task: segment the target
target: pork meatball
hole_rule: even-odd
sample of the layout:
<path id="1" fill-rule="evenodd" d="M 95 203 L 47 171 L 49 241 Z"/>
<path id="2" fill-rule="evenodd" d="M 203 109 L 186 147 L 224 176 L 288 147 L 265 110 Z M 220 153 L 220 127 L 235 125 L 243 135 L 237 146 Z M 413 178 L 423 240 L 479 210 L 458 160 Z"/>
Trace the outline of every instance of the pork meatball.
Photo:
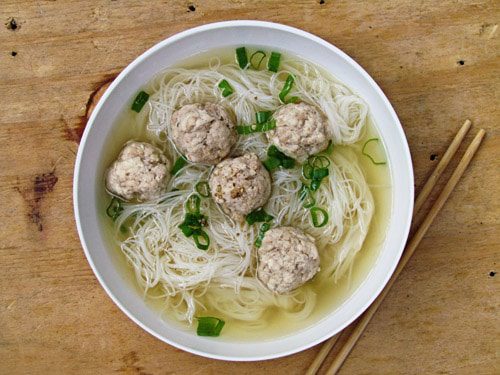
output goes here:
<path id="1" fill-rule="evenodd" d="M 237 139 L 237 133 L 235 127 L 228 114 L 223 107 L 217 104 L 209 103 L 202 104 L 198 103 L 183 106 L 172 114 L 171 123 L 171 137 L 177 148 L 190 162 L 215 165 L 227 156 L 230 152 Z"/>
<path id="2" fill-rule="evenodd" d="M 130 200 L 147 201 L 158 197 L 167 185 L 169 178 L 170 163 L 161 150 L 150 144 L 145 142 L 130 141 L 125 144 L 118 157 L 112 164 L 107 171 L 106 176 L 106 186 L 109 192 L 126 200 Z"/>
<path id="3" fill-rule="evenodd" d="M 313 238 L 299 229 L 292 227 L 278 227 L 267 231 L 262 242 L 261 246 L 258 250 L 258 260 L 259 262 L 257 272 L 258 277 L 265 285 L 270 290 L 278 294 L 285 294 L 299 287 L 312 278 L 319 270 L 320 261 L 317 249 Z"/>
<path id="4" fill-rule="evenodd" d="M 279 108 L 273 116 L 276 122 L 276 128 L 266 133 L 269 141 L 285 154 L 301 162 L 305 161 L 309 155 L 315 154 L 323 150 L 328 146 L 329 138 L 326 118 L 313 106 L 303 102 L 296 104 L 287 104 Z"/>
<path id="5" fill-rule="evenodd" d="M 271 181 L 269 173 L 264 167 L 255 153 L 250 153 L 239 157 L 224 160 L 215 167 L 210 176 L 209 183 L 211 194 L 215 202 L 221 205 L 223 211 L 236 221 L 243 221 L 246 215 L 265 204 L 269 198 L 271 193 Z"/>

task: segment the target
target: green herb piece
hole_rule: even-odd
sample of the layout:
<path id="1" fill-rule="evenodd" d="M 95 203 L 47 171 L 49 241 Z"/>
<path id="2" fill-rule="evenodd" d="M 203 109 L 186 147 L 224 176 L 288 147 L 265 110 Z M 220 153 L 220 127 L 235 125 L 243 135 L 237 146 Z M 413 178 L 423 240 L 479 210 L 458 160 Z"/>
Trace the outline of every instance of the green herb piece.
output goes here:
<path id="1" fill-rule="evenodd" d="M 192 235 L 193 237 L 194 242 L 198 249 L 203 250 L 207 250 L 209 247 L 210 243 L 210 239 L 208 235 L 205 231 L 204 231 L 200 229 L 194 231 Z"/>
<path id="2" fill-rule="evenodd" d="M 313 166 L 307 162 L 303 164 L 302 169 L 302 174 L 305 179 L 312 179 L 314 169 Z"/>
<path id="3" fill-rule="evenodd" d="M 329 167 L 331 163 L 329 159 L 325 156 L 321 155 L 310 156 L 307 162 L 309 164 L 315 168 L 325 168 Z"/>
<path id="4" fill-rule="evenodd" d="M 171 175 L 175 175 L 188 163 L 186 159 L 182 156 L 180 156 L 175 162 L 173 167 L 171 171 L 170 172 Z"/>
<path id="5" fill-rule="evenodd" d="M 312 175 L 312 179 L 321 181 L 321 180 L 329 175 L 329 171 L 328 168 L 315 168 L 313 171 Z"/>
<path id="6" fill-rule="evenodd" d="M 313 226 L 318 228 L 321 227 L 325 226 L 328 222 L 329 216 L 327 212 L 323 209 L 318 207 L 312 207 L 311 210 L 310 209 L 313 225 Z"/>
<path id="7" fill-rule="evenodd" d="M 258 235 L 254 243 L 254 245 L 259 249 L 262 244 L 262 242 L 266 232 L 271 228 L 271 225 L 267 222 L 262 224 L 259 230 Z"/>
<path id="8" fill-rule="evenodd" d="M 325 154 L 329 155 L 333 152 L 334 146 L 333 142 L 330 140 L 327 147 L 324 152 Z"/>
<path id="9" fill-rule="evenodd" d="M 239 65 L 241 69 L 245 69 L 248 65 L 248 59 L 246 49 L 245 47 L 240 47 L 236 49 L 236 57 L 238 64 Z"/>
<path id="10" fill-rule="evenodd" d="M 185 206 L 188 213 L 200 214 L 200 209 L 201 199 L 199 195 L 197 194 L 191 194 L 188 198 Z"/>
<path id="11" fill-rule="evenodd" d="M 250 60 L 250 65 L 256 70 L 258 70 L 259 69 L 262 62 L 266 56 L 266 54 L 264 51 L 260 50 L 258 50 L 251 55 Z"/>
<path id="12" fill-rule="evenodd" d="M 258 111 L 260 112 L 256 112 L 256 123 L 259 124 L 263 124 L 269 121 L 272 115 L 272 112 L 268 111 Z"/>
<path id="13" fill-rule="evenodd" d="M 280 166 L 286 169 L 289 169 L 295 167 L 295 160 L 289 157 L 282 152 L 276 147 L 276 146 L 272 145 L 268 148 L 267 153 L 268 157 L 263 163 L 269 171 L 270 171 Z"/>
<path id="14" fill-rule="evenodd" d="M 314 206 L 316 201 L 314 197 L 312 196 L 310 188 L 306 185 L 304 183 L 299 191 L 299 199 L 304 202 L 303 205 L 304 208 L 310 208 Z"/>
<path id="15" fill-rule="evenodd" d="M 275 157 L 269 157 L 265 160 L 264 160 L 263 164 L 269 172 L 277 168 L 281 165 L 281 160 Z"/>
<path id="16" fill-rule="evenodd" d="M 257 222 L 267 222 L 273 220 L 274 218 L 273 216 L 266 213 L 263 208 L 259 208 L 259 209 L 253 211 L 249 214 L 246 216 L 246 220 L 249 225 L 251 225 Z"/>
<path id="17" fill-rule="evenodd" d="M 206 225 L 207 220 L 206 216 L 201 214 L 191 213 L 186 213 L 184 221 L 179 225 L 179 227 L 185 236 L 188 237 L 192 236 L 196 231 L 201 230 L 202 227 Z"/>
<path id="18" fill-rule="evenodd" d="M 207 181 L 200 181 L 195 185 L 195 189 L 197 193 L 201 196 L 205 198 L 208 198 L 210 195 L 210 190 L 209 185 Z"/>
<path id="19" fill-rule="evenodd" d="M 377 138 L 372 138 L 368 140 L 367 140 L 363 146 L 362 150 L 362 154 L 366 156 L 371 160 L 373 164 L 378 165 L 382 165 L 386 164 L 386 161 L 375 161 L 373 157 L 365 151 L 366 148 L 369 143 L 374 141 L 377 142 L 380 140 Z"/>
<path id="20" fill-rule="evenodd" d="M 224 97 L 226 97 L 230 95 L 234 92 L 233 88 L 230 86 L 229 82 L 225 79 L 224 79 L 219 82 L 218 86 L 221 91 L 221 95 Z"/>
<path id="21" fill-rule="evenodd" d="M 292 88 L 294 83 L 294 76 L 290 74 L 289 74 L 286 79 L 285 83 L 282 89 L 279 94 L 279 97 L 282 103 L 286 104 L 289 103 L 295 103 L 299 101 L 300 100 L 298 97 L 294 96 L 288 99 L 286 99 L 287 94 L 288 95 Z"/>
<path id="22" fill-rule="evenodd" d="M 132 104 L 131 109 L 136 112 L 139 113 L 142 109 L 144 105 L 145 105 L 149 98 L 149 94 L 144 91 L 140 91 Z"/>
<path id="23" fill-rule="evenodd" d="M 119 199 L 115 197 L 113 197 L 110 202 L 106 210 L 106 214 L 115 221 L 118 217 L 123 211 L 122 201 Z"/>
<path id="24" fill-rule="evenodd" d="M 221 331 L 225 324 L 224 320 L 214 317 L 198 317 L 197 336 L 219 337 Z"/>
<path id="25" fill-rule="evenodd" d="M 271 52 L 271 54 L 268 61 L 268 70 L 274 72 L 278 72 L 280 63 L 281 55 L 281 53 L 275 52 Z"/>
<path id="26" fill-rule="evenodd" d="M 276 124 L 275 120 L 271 120 L 271 121 L 249 125 L 246 125 L 236 126 L 236 130 L 238 134 L 245 135 L 246 135 L 259 132 L 265 132 L 276 128 Z"/>

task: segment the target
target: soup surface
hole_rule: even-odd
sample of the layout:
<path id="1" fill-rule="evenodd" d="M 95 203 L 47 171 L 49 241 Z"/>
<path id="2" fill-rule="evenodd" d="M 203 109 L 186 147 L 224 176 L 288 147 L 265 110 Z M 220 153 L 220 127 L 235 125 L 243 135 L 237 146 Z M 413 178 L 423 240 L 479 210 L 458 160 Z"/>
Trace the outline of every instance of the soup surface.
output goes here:
<path id="1" fill-rule="evenodd" d="M 132 111 L 129 103 L 115 123 L 98 172 L 99 205 L 102 209 L 101 224 L 116 261 L 129 285 L 137 290 L 162 317 L 194 333 L 198 317 L 213 316 L 226 322 L 220 336 L 235 341 L 260 341 L 293 333 L 315 323 L 340 306 L 363 283 L 375 262 L 384 241 L 391 211 L 391 181 L 389 165 L 382 144 L 368 109 L 360 97 L 323 69 L 298 56 L 282 53 L 279 72 L 269 72 L 266 65 L 270 53 L 267 49 L 247 46 L 246 50 L 252 64 L 244 71 L 237 65 L 233 48 L 200 53 L 166 70 L 144 86 L 143 90 L 150 94 L 149 100 L 139 113 Z M 232 114 L 237 125 L 255 123 L 254 113 L 262 110 L 275 111 L 280 105 L 279 92 L 290 74 L 296 79 L 289 95 L 316 106 L 325 114 L 332 129 L 341 124 L 332 135 L 333 149 L 321 153 L 330 160 L 329 173 L 318 191 L 314 193 L 315 205 L 329 213 L 328 222 L 324 227 L 314 227 L 309 208 L 304 208 L 299 197 L 301 185 L 309 183 L 302 173 L 303 165 L 298 163 L 291 169 L 278 168 L 271 171 L 272 197 L 263 209 L 273 216 L 272 227 L 288 225 L 298 227 L 314 237 L 320 256 L 320 270 L 313 279 L 287 295 L 274 295 L 256 277 L 257 250 L 254 245 L 261 224 L 235 223 L 225 216 L 210 197 L 201 199 L 201 212 L 207 217 L 210 246 L 206 252 L 197 248 L 191 239 L 184 238 L 178 229 L 178 217 L 183 215 L 185 199 L 196 193 L 196 183 L 207 181 L 213 167 L 189 163 L 170 179 L 165 194 L 153 202 L 122 202 L 123 209 L 114 221 L 105 213 L 111 198 L 105 187 L 104 178 L 107 169 L 116 158 L 124 144 L 130 140 L 144 141 L 158 146 L 173 164 L 181 156 L 171 141 L 168 130 L 171 113 L 182 105 L 200 102 L 219 102 Z M 264 161 L 269 144 L 263 132 L 240 136 L 230 156 L 235 156 L 252 151 Z M 226 97 L 222 96 L 217 83 L 226 78 L 234 92 Z M 226 246 L 218 240 L 218 231 L 225 232 L 234 243 Z M 266 55 L 259 65 L 262 54 L 255 51 L 263 51 Z"/>

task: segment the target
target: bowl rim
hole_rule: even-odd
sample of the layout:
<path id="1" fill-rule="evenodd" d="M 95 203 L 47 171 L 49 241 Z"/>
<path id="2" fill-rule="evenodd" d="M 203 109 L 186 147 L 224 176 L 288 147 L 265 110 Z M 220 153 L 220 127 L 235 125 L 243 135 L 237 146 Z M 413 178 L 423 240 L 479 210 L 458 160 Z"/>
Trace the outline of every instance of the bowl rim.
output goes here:
<path id="1" fill-rule="evenodd" d="M 194 34 L 205 32 L 214 29 L 230 27 L 259 27 L 287 32 L 310 40 L 317 43 L 339 55 L 349 63 L 368 82 L 381 98 L 394 121 L 394 129 L 402 143 L 409 176 L 408 187 L 409 196 L 414 198 L 414 175 L 411 155 L 406 137 L 398 117 L 390 102 L 380 87 L 368 73 L 351 57 L 334 45 L 319 37 L 306 31 L 286 25 L 272 22 L 252 20 L 232 20 L 206 24 L 190 28 L 170 36 L 152 46 L 127 65 L 113 81 L 102 96 L 88 119 L 78 150 L 75 162 L 73 182 L 73 196 L 74 214 L 79 238 L 86 257 L 97 279 L 107 294 L 126 316 L 151 335 L 166 343 L 184 351 L 213 359 L 235 361 L 253 361 L 274 359 L 297 353 L 312 347 L 326 340 L 334 335 L 334 331 L 328 331 L 315 340 L 309 341 L 292 349 L 266 355 L 244 356 L 223 355 L 205 352 L 179 343 L 157 332 L 139 319 L 115 296 L 104 280 L 96 266 L 88 248 L 85 238 L 80 217 L 80 210 L 78 205 L 79 189 L 78 191 L 80 170 L 83 152 L 90 130 L 94 125 L 95 119 L 101 108 L 118 84 L 139 64 L 157 51 L 176 41 Z M 409 234 L 414 203 L 413 199 L 409 199 L 407 208 L 408 216 L 405 224 L 402 228 L 403 240 L 392 264 L 388 269 L 387 275 L 377 288 L 375 293 L 368 298 L 361 308 L 341 325 L 338 332 L 340 332 L 360 316 L 382 292 L 398 264 Z"/>

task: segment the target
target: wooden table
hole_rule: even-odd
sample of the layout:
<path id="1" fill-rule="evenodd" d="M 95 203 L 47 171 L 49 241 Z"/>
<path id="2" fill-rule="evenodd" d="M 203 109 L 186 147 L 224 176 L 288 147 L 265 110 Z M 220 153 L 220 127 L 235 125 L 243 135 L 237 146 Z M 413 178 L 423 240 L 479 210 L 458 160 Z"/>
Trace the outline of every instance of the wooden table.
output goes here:
<path id="1" fill-rule="evenodd" d="M 0 56 L 0 374 L 98 373 L 157 374 L 253 374 L 257 373 L 300 374 L 306 369 L 320 347 L 281 359 L 256 363 L 234 363 L 211 360 L 185 353 L 155 339 L 133 323 L 112 303 L 96 280 L 84 256 L 75 229 L 72 204 L 73 164 L 85 118 L 87 102 L 94 91 L 149 47 L 172 34 L 200 24 L 228 19 L 258 19 L 285 23 L 319 35 L 351 55 L 373 76 L 391 100 L 405 129 L 413 156 L 417 190 L 422 184 L 465 119 L 470 118 L 474 125 L 469 140 L 480 126 L 488 131 L 484 144 L 415 255 L 343 367 L 342 374 L 415 374 L 432 373 L 477 374 L 498 373 L 499 321 L 499 185 L 499 49 L 497 24 L 500 4 L 495 1 L 395 1 L 255 1 L 238 0 L 216 1 L 5 1 L 1 1 Z"/>

